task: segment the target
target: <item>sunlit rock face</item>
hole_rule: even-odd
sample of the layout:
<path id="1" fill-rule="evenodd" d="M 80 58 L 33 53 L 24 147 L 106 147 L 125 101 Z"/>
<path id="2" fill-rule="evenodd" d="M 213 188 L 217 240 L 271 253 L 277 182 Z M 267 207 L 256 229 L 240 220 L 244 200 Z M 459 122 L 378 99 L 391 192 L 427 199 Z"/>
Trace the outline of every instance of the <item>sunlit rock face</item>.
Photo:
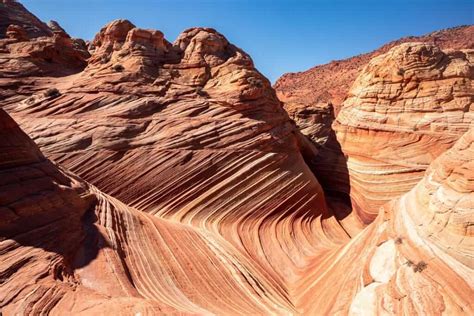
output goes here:
<path id="1" fill-rule="evenodd" d="M 10 25 L 7 30 L 8 39 L 0 39 L 0 85 L 6 90 L 13 90 L 24 85 L 31 85 L 31 77 L 38 76 L 62 76 L 81 71 L 87 64 L 86 59 L 90 56 L 83 41 L 72 39 L 65 35 L 56 34 L 50 37 L 41 37 L 30 39 L 25 31 L 22 27 L 14 25 Z M 2 91 L 0 97 L 4 99 L 5 95 L 10 91 Z"/>
<path id="2" fill-rule="evenodd" d="M 429 164 L 438 156 L 451 147 L 470 126 L 474 118 L 472 81 L 474 77 L 473 50 L 468 50 L 443 52 L 437 46 L 419 43 L 406 43 L 391 49 L 388 53 L 373 59 L 354 83 L 333 126 L 343 152 L 346 157 L 350 181 L 350 194 L 353 207 L 363 222 L 370 222 L 377 214 L 380 206 L 408 191 L 420 180 Z"/>
<path id="3" fill-rule="evenodd" d="M 373 58 L 386 53 L 392 48 L 406 42 L 422 42 L 439 46 L 443 50 L 447 50 L 474 49 L 474 38 L 472 35 L 474 31 L 474 25 L 465 25 L 441 30 L 420 36 L 412 36 L 406 37 L 390 42 L 371 52 L 340 60 L 334 60 L 329 63 L 313 67 L 305 71 L 284 74 L 275 82 L 274 87 L 280 100 L 285 103 L 285 108 L 289 112 L 293 112 L 305 108 L 318 108 L 320 104 L 330 103 L 334 106 L 336 115 L 337 114 L 351 87 L 355 80 L 361 73 L 370 60 Z"/>
<path id="4" fill-rule="evenodd" d="M 473 241 L 472 222 L 474 218 L 474 180 L 473 173 L 474 139 L 474 130 L 471 128 L 448 150 L 432 162 L 420 182 L 407 193 L 383 206 L 376 220 L 346 245 L 336 250 L 330 260 L 323 261 L 317 260 L 304 276 L 299 286 L 303 290 L 296 299 L 304 314 L 331 314 L 338 313 L 352 315 L 413 315 L 417 314 L 436 315 L 468 315 L 474 312 L 471 298 L 474 294 L 472 281 L 473 267 L 473 258 L 472 247 Z"/>
<path id="5" fill-rule="evenodd" d="M 340 112 L 326 101 L 313 107 L 284 108 L 269 83 L 255 68 L 250 57 L 214 29 L 188 28 L 171 44 L 160 31 L 141 29 L 126 20 L 115 20 L 104 27 L 90 43 L 72 39 L 56 22 L 50 22 L 49 33 L 33 37 L 24 24 L 9 24 L 0 40 L 0 189 L 0 309 L 3 315 L 32 314 L 108 314 L 112 315 L 201 314 L 233 315 L 406 314 L 472 314 L 472 276 L 473 154 L 472 115 L 472 54 L 470 50 L 444 51 L 433 45 L 414 43 L 401 45 L 374 59 L 358 77 Z"/>
<path id="6" fill-rule="evenodd" d="M 469 230 L 474 208 L 474 186 L 472 174 L 474 147 L 474 134 L 471 129 L 449 150 L 431 164 L 423 179 L 410 192 L 383 207 L 379 217 L 365 230 L 345 246 L 335 248 L 325 256 L 315 258 L 290 293 L 286 292 L 249 257 L 218 236 L 189 226 L 170 222 L 139 211 L 105 194 L 44 158 L 35 145 L 4 112 L 0 110 L 0 134 L 5 141 L 1 143 L 0 170 L 2 180 L 0 241 L 2 278 L 0 304 L 5 314 L 88 314 L 92 313 L 143 314 L 196 313 L 308 314 L 341 312 L 349 315 L 404 314 L 470 314 L 474 311 L 469 299 L 474 294 L 470 282 L 472 271 L 472 234 Z"/>
<path id="7" fill-rule="evenodd" d="M 62 76 L 80 71 L 87 65 L 86 59 L 90 56 L 83 40 L 71 38 L 57 22 L 51 21 L 49 26 L 35 17 L 18 2 L 10 0 L 0 0 L 0 86 L 5 90 L 13 90 L 24 85 L 29 85 L 27 78 L 33 76 Z M 8 91 L 1 91 L 0 98 L 3 98 Z M 15 87 L 8 86 L 8 82 Z"/>
<path id="8" fill-rule="evenodd" d="M 314 67 L 304 72 L 284 74 L 274 85 L 278 97 L 284 103 L 284 107 L 304 135 L 308 137 L 319 150 L 318 157 L 306 162 L 315 173 L 326 194 L 327 201 L 334 210 L 339 219 L 352 222 L 344 225 L 347 231 L 352 235 L 372 221 L 377 213 L 378 207 L 389 199 L 399 195 L 411 188 L 418 180 L 431 159 L 451 145 L 447 144 L 438 150 L 434 156 L 426 159 L 422 167 L 417 161 L 416 166 L 412 164 L 411 168 L 419 168 L 418 176 L 413 178 L 413 172 L 407 175 L 405 180 L 398 181 L 406 166 L 401 168 L 392 180 L 386 172 L 379 177 L 387 177 L 387 181 L 392 183 L 381 190 L 395 190 L 392 195 L 388 192 L 379 192 L 383 186 L 366 182 L 381 180 L 376 178 L 372 179 L 360 173 L 367 173 L 369 166 L 355 166 L 349 167 L 341 147 L 345 140 L 340 140 L 341 135 L 350 139 L 349 131 L 345 131 L 336 138 L 333 122 L 341 110 L 344 100 L 356 92 L 351 91 L 356 79 L 371 74 L 366 70 L 370 60 L 386 53 L 398 45 L 408 42 L 422 42 L 439 47 L 452 59 L 456 59 L 450 68 L 461 59 L 469 59 L 470 53 L 464 51 L 465 57 L 454 57 L 453 52 L 474 48 L 473 34 L 474 26 L 468 25 L 437 31 L 423 36 L 403 38 L 389 43 L 372 52 Z M 359 142 L 346 150 L 363 152 L 364 157 L 379 154 L 369 143 L 379 141 L 384 145 L 390 135 L 379 137 L 380 133 L 371 138 L 355 136 L 353 141 Z M 389 97 L 406 97 L 396 95 L 397 91 L 390 91 L 381 89 L 388 77 L 384 76 L 378 87 L 379 91 L 373 91 L 374 86 L 370 82 L 370 87 L 364 83 L 356 89 L 363 91 L 370 89 L 374 103 L 380 102 L 375 111 L 379 111 Z M 403 73 L 402 66 L 393 64 L 405 61 L 385 60 L 391 65 L 379 63 L 381 67 L 387 67 L 387 71 Z M 365 204 L 364 195 L 371 200 L 369 210 L 361 211 L 357 204 Z M 346 111 L 346 117 L 353 121 L 367 119 L 360 116 L 350 117 L 353 113 Z M 408 140 L 403 144 L 393 144 L 394 147 L 403 146 L 406 155 L 410 155 L 410 146 L 406 147 Z M 416 102 L 425 102 L 425 108 L 430 106 L 426 95 L 422 98 L 416 97 Z M 355 218 L 347 215 L 354 206 L 359 214 Z M 353 175 L 351 184 L 349 180 L 350 168 L 360 170 Z M 459 76 L 469 80 L 467 88 L 472 77 L 472 73 L 467 76 L 465 72 Z M 438 82 L 445 85 L 444 90 L 449 89 L 450 82 L 446 80 Z M 393 88 L 392 80 L 401 80 L 390 78 L 386 89 Z M 462 91 L 467 91 L 468 97 L 473 95 L 465 86 Z M 413 87 L 416 80 L 407 79 L 413 81 L 407 87 Z M 459 100 L 460 94 L 453 92 L 454 97 Z M 390 165 L 399 157 L 392 157 Z M 354 160 L 354 155 L 351 159 L 355 164 L 361 162 Z M 385 98 L 384 100 L 374 101 L 378 97 Z M 376 163 L 388 163 L 386 158 L 385 160 Z M 414 94 L 418 89 L 410 88 Z M 457 137 L 466 129 L 456 133 Z M 385 146 L 390 150 L 390 144 Z M 406 89 L 399 91 L 406 93 Z M 399 159 L 406 160 L 406 156 Z M 365 102 L 363 99 L 356 102 Z M 380 172 L 381 166 L 376 169 Z M 452 140 L 447 141 L 452 145 Z M 419 69 L 413 69 L 416 73 Z M 451 102 L 445 99 L 445 103 Z M 432 108 L 436 112 L 440 110 Z M 467 102 L 465 98 L 462 102 Z"/>
<path id="9" fill-rule="evenodd" d="M 70 314 L 108 314 L 127 315 L 140 313 L 145 315 L 168 314 L 230 314 L 234 313 L 271 314 L 286 314 L 294 310 L 282 286 L 247 255 L 216 235 L 187 225 L 173 223 L 139 211 L 107 195 L 45 158 L 33 142 L 4 111 L 0 109 L 0 176 L 0 269 L 1 273 L 0 294 L 0 307 L 4 315 L 43 314 L 59 315 Z"/>
<path id="10" fill-rule="evenodd" d="M 315 254 L 347 240 L 348 236 L 326 205 L 324 194 L 316 178 L 304 161 L 314 156 L 316 149 L 298 130 L 282 107 L 268 81 L 255 69 L 249 56 L 226 40 L 224 36 L 212 29 L 196 28 L 184 31 L 173 44 L 165 40 L 160 31 L 138 29 L 127 20 L 116 20 L 102 29 L 89 46 L 92 54 L 85 69 L 77 74 L 50 81 L 48 86 L 58 88 L 58 95 L 45 95 L 43 90 L 20 102 L 15 98 L 5 100 L 4 106 L 38 144 L 47 157 L 61 164 L 100 189 L 128 205 L 159 217 L 186 224 L 217 234 L 252 257 L 268 273 L 285 287 L 295 281 L 306 264 Z"/>

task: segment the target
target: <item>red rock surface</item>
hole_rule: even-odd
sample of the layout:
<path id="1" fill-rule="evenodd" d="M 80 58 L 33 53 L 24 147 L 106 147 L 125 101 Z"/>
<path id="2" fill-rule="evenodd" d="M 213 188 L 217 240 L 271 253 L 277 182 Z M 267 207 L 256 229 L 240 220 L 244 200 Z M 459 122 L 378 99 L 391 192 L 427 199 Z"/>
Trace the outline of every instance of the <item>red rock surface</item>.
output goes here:
<path id="1" fill-rule="evenodd" d="M 37 17 L 32 14 L 20 3 L 14 0 L 0 0 L 0 39 L 4 38 L 8 27 L 11 25 L 16 25 L 21 27 L 25 29 L 27 33 L 30 38 L 34 38 L 44 36 L 51 36 L 52 34 L 51 30 L 44 22 L 40 21 Z"/>
<path id="2" fill-rule="evenodd" d="M 313 159 L 311 165 L 327 194 L 339 196 L 350 196 L 351 205 L 361 224 L 370 223 L 376 216 L 380 207 L 387 202 L 409 191 L 421 178 L 428 165 L 439 155 L 452 146 L 469 127 L 474 119 L 472 104 L 474 97 L 472 86 L 473 75 L 472 50 L 443 52 L 436 46 L 419 43 L 406 43 L 393 48 L 388 53 L 373 59 L 357 79 L 332 127 L 336 132 L 330 130 L 328 122 L 308 134 L 314 141 L 325 140 L 317 157 Z M 321 137 L 329 133 L 329 137 Z"/>
<path id="3" fill-rule="evenodd" d="M 10 25 L 7 30 L 6 35 L 7 39 L 0 39 L 0 79 L 5 78 L 16 78 L 48 75 L 53 76 L 62 76 L 80 71 L 87 65 L 86 59 L 90 56 L 84 43 L 70 38 L 67 34 L 57 33 L 53 36 L 47 37 L 29 38 L 25 29 L 20 26 L 14 25 Z M 22 82 L 19 80 L 9 80 L 7 81 Z"/>
<path id="4" fill-rule="evenodd" d="M 373 60 L 356 81 L 332 129 L 333 107 L 304 108 L 290 114 L 311 139 L 306 138 L 286 113 L 267 80 L 254 68 L 251 58 L 214 29 L 194 28 L 185 31 L 171 44 L 160 31 L 139 29 L 127 20 L 117 20 L 104 27 L 88 46 L 89 54 L 59 26 L 52 24 L 53 35 L 33 38 L 19 26 L 10 27 L 8 38 L 0 40 L 2 66 L 0 108 L 0 307 L 3 314 L 121 314 L 125 315 L 188 314 L 250 315 L 327 314 L 472 314 L 472 225 L 474 210 L 472 163 L 473 150 L 472 119 L 472 50 L 444 52 L 434 45 L 404 44 Z M 48 64 L 45 47 L 65 48 Z M 20 43 L 27 53 L 21 56 L 15 48 Z M 3 111 L 8 111 L 34 141 Z M 64 72 L 57 69 L 78 62 Z"/>
<path id="5" fill-rule="evenodd" d="M 474 49 L 473 35 L 474 26 L 463 26 L 435 32 L 424 36 L 403 38 L 387 44 L 373 52 L 315 67 L 305 72 L 283 75 L 274 86 L 278 96 L 284 103 L 284 107 L 303 133 L 319 148 L 319 156 L 311 160 L 310 166 L 316 174 L 326 193 L 328 202 L 339 209 L 339 217 L 345 216 L 353 206 L 360 216 L 351 226 L 363 226 L 373 220 L 381 204 L 407 191 L 419 180 L 421 175 L 433 158 L 451 146 L 460 134 L 466 130 L 465 126 L 455 133 L 451 127 L 450 135 L 442 135 L 446 120 L 459 125 L 471 122 L 470 107 L 464 108 L 467 103 L 472 103 L 472 89 L 470 85 L 472 74 L 464 72 L 458 80 L 439 80 L 439 74 L 423 71 L 426 78 L 404 79 L 406 88 L 391 91 L 387 89 L 396 89 L 400 79 L 392 79 L 385 75 L 378 85 L 353 82 L 358 78 L 370 76 L 372 70 L 366 70 L 368 64 L 371 59 L 389 52 L 393 47 L 409 41 L 426 42 L 445 50 Z M 341 118 L 347 121 L 341 125 L 359 126 L 358 133 L 352 133 L 350 127 L 343 132 L 338 130 L 338 138 L 333 130 L 332 124 L 342 107 L 343 100 L 355 93 L 367 94 L 367 100 L 352 100 L 353 107 L 365 112 L 367 107 L 375 106 L 368 115 L 362 116 L 348 110 Z M 386 60 L 380 64 L 388 72 L 403 72 L 402 65 L 410 62 L 401 58 L 398 60 Z M 433 115 L 445 116 L 450 110 L 442 107 L 454 107 L 457 118 L 446 118 L 444 123 L 428 123 Z M 429 135 L 423 136 L 423 141 L 417 141 L 421 134 L 431 134 L 426 131 L 409 132 L 418 128 L 418 124 L 429 124 L 433 132 L 429 141 Z M 437 86 L 429 87 L 427 82 L 419 89 L 417 81 L 430 81 L 435 79 L 443 86 L 440 91 L 435 91 Z M 405 98 L 415 99 L 410 108 L 404 109 Z M 462 90 L 449 92 L 453 83 Z M 424 94 L 422 99 L 413 94 L 421 90 Z M 456 57 L 450 68 L 457 68 L 458 59 Z M 419 110 L 416 102 L 425 103 Z M 461 106 L 452 105 L 461 99 Z M 370 203 L 362 210 L 359 205 Z M 383 121 L 387 118 L 392 121 L 387 122 L 386 127 Z M 392 104 L 397 109 L 390 113 Z M 419 111 L 432 112 L 420 115 Z M 384 118 L 383 111 L 390 111 Z M 435 149 L 433 145 L 444 143 Z M 348 167 L 347 155 L 351 155 Z M 395 153 L 402 156 L 389 157 Z M 366 130 L 366 136 L 362 135 L 362 130 Z M 405 120 L 413 114 L 412 120 Z M 468 61 L 470 69 L 473 61 Z M 442 69 L 445 65 L 439 65 L 438 69 Z M 415 122 L 423 118 L 425 122 Z M 369 156 L 373 163 L 367 162 Z M 399 116 L 397 112 L 407 114 Z M 453 78 L 457 75 L 447 74 Z M 385 185 L 391 182 L 395 185 Z M 387 128 L 393 132 L 387 132 Z"/>
<path id="6" fill-rule="evenodd" d="M 419 183 L 406 194 L 384 205 L 375 221 L 343 247 L 334 251 L 333 255 L 328 258 L 317 259 L 305 274 L 298 286 L 302 289 L 296 300 L 303 313 L 308 315 L 321 314 L 378 315 L 382 314 L 399 315 L 469 315 L 474 312 L 471 298 L 474 294 L 472 276 L 474 267 L 472 257 L 473 233 L 471 224 L 474 217 L 474 179 L 473 175 L 474 139 L 474 131 L 471 127 L 457 142 L 454 146 L 435 160 L 430 166 Z"/>
<path id="7" fill-rule="evenodd" d="M 285 74 L 276 81 L 274 87 L 280 100 L 285 103 L 285 107 L 290 114 L 294 111 L 293 108 L 306 107 L 315 107 L 319 103 L 331 103 L 335 108 L 336 115 L 339 112 L 341 105 L 355 80 L 371 59 L 387 52 L 392 48 L 403 43 L 410 42 L 422 42 L 434 44 L 438 46 L 442 49 L 474 49 L 474 25 L 463 26 L 437 31 L 426 35 L 406 37 L 389 43 L 372 52 L 356 56 L 346 59 L 333 61 L 327 64 L 317 66 L 302 72 Z"/>
<path id="8" fill-rule="evenodd" d="M 167 42 L 159 31 L 138 29 L 126 20 L 117 20 L 104 27 L 91 44 L 93 52 L 86 68 L 78 74 L 48 81 L 48 87 L 57 87 L 60 94 L 49 96 L 40 92 L 18 103 L 18 97 L 6 98 L 3 105 L 38 144 L 47 156 L 126 204 L 160 218 L 191 225 L 220 236 L 252 258 L 255 264 L 264 269 L 286 293 L 308 261 L 317 253 L 347 240 L 348 236 L 328 209 L 319 183 L 305 163 L 304 157 L 311 157 L 316 150 L 300 133 L 281 106 L 268 81 L 255 69 L 249 56 L 213 29 L 195 28 L 184 31 L 173 44 Z"/>
<path id="9" fill-rule="evenodd" d="M 245 254 L 218 236 L 199 228 L 163 220 L 130 207 L 107 195 L 46 159 L 34 144 L 4 111 L 0 109 L 0 176 L 0 277 L 0 307 L 3 315 L 44 314 L 58 315 L 71 314 L 86 315 L 106 314 L 127 315 L 140 313 L 144 315 L 169 314 L 228 314 L 232 313 L 281 314 L 294 311 L 283 288 L 267 273 Z"/>

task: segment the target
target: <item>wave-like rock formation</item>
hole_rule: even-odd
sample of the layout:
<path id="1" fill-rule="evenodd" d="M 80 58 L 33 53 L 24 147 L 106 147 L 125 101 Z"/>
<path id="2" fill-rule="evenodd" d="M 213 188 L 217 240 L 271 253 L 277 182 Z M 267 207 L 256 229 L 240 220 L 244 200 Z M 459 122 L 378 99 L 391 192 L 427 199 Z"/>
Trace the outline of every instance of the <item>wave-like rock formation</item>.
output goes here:
<path id="1" fill-rule="evenodd" d="M 474 159 L 474 129 L 470 128 L 454 146 L 435 160 L 429 167 L 421 181 L 409 192 L 383 206 L 376 220 L 346 245 L 335 251 L 333 256 L 316 261 L 302 279 L 299 286 L 302 290 L 295 300 L 305 314 L 312 315 L 318 314 L 325 315 L 333 314 L 356 315 L 471 315 L 474 311 L 472 300 L 474 289 L 473 279 L 474 257 L 472 249 L 474 238 L 472 223 L 474 216 L 474 179 L 473 175 Z"/>
<path id="2" fill-rule="evenodd" d="M 132 208 L 107 195 L 46 159 L 36 146 L 6 113 L 0 109 L 0 172 L 1 178 L 0 189 L 0 309 L 4 315 L 75 314 L 108 314 L 127 315 L 139 313 L 151 315 L 160 313 L 237 314 L 285 314 L 294 310 L 282 288 L 247 256 L 221 238 L 198 228 L 166 221 Z"/>
<path id="3" fill-rule="evenodd" d="M 319 151 L 318 156 L 309 162 L 324 190 L 329 203 L 339 210 L 340 217 L 348 213 L 354 208 L 358 214 L 350 227 L 362 227 L 373 220 L 382 204 L 406 192 L 417 183 L 430 162 L 438 155 L 451 146 L 466 129 L 466 125 L 472 121 L 472 55 L 474 26 L 462 26 L 432 33 L 424 36 L 403 38 L 387 44 L 373 52 L 315 67 L 305 72 L 285 75 L 274 84 L 278 96 L 284 103 L 284 107 L 304 135 L 308 136 Z M 416 47 L 410 52 L 412 44 L 403 46 L 403 42 L 425 42 L 427 54 Z M 430 61 L 431 50 L 444 50 L 433 54 L 438 56 Z M 371 61 L 378 64 L 375 68 L 367 64 Z M 342 112 L 337 121 L 332 123 L 341 110 Z M 459 49 L 469 49 L 460 53 Z M 405 68 L 410 69 L 405 76 Z"/>
<path id="4" fill-rule="evenodd" d="M 289 113 L 309 138 L 305 137 L 286 113 L 267 79 L 254 68 L 251 58 L 214 29 L 194 28 L 185 31 L 171 44 L 160 31 L 140 29 L 127 20 L 117 20 L 105 26 L 89 44 L 72 39 L 56 22 L 49 25 L 51 33 L 33 37 L 21 23 L 9 25 L 0 45 L 0 173 L 0 310 L 3 315 L 30 314 L 116 314 L 120 315 L 191 314 L 243 315 L 334 314 L 472 314 L 472 274 L 473 168 L 472 101 L 472 50 L 444 52 L 430 44 L 404 44 L 373 60 L 357 80 L 332 129 L 334 110 L 328 105 Z"/>
<path id="5" fill-rule="evenodd" d="M 434 45 L 418 43 L 406 43 L 391 49 L 388 53 L 373 59 L 355 82 L 333 126 L 343 153 L 347 158 L 347 166 L 350 182 L 350 194 L 353 208 L 364 222 L 370 222 L 377 214 L 380 206 L 408 191 L 419 182 L 428 165 L 438 156 L 452 146 L 474 121 L 474 110 L 472 106 L 474 98 L 473 81 L 474 77 L 473 50 L 467 50 L 444 52 Z M 323 157 L 322 168 L 326 168 L 332 163 Z"/>
<path id="6" fill-rule="evenodd" d="M 250 57 L 213 29 L 195 28 L 184 31 L 172 45 L 159 31 L 138 29 L 127 20 L 117 20 L 104 27 L 91 43 L 92 55 L 83 72 L 56 80 L 58 91 L 53 95 L 38 93 L 20 102 L 15 98 L 6 98 L 4 106 L 36 142 L 47 156 L 124 203 L 158 217 L 202 228 L 219 235 L 249 255 L 274 278 L 289 288 L 306 264 L 315 254 L 347 240 L 348 235 L 327 207 L 322 189 L 304 160 L 314 156 L 316 149 L 301 134 L 283 109 L 268 81 L 254 67 Z"/>
<path id="7" fill-rule="evenodd" d="M 226 314 L 327 314 L 340 313 L 354 315 L 381 314 L 470 314 L 474 312 L 470 299 L 474 293 L 471 282 L 473 257 L 471 249 L 473 236 L 471 231 L 474 205 L 474 179 L 472 175 L 474 148 L 474 134 L 472 129 L 463 136 L 453 148 L 435 160 L 420 183 L 407 194 L 385 206 L 376 221 L 344 247 L 334 249 L 328 255 L 316 258 L 308 267 L 291 296 L 250 258 L 218 236 L 201 229 L 160 219 L 132 208 L 105 194 L 44 158 L 35 145 L 4 112 L 0 110 L 0 134 L 5 141 L 1 143 L 0 170 L 3 179 L 1 184 L 0 269 L 2 276 L 0 306 L 4 314 L 87 314 L 96 313 L 132 314 L 207 313 Z"/>

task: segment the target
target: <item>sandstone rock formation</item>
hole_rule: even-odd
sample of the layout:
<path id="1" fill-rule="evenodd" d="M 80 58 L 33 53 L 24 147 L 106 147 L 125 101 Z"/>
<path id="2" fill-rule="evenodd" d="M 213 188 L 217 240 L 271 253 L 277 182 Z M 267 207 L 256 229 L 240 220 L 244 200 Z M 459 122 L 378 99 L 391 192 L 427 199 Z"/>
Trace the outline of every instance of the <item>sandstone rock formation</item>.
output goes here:
<path id="1" fill-rule="evenodd" d="M 420 180 L 421 175 L 433 158 L 451 146 L 466 129 L 466 125 L 472 120 L 472 90 L 471 85 L 472 73 L 472 52 L 463 52 L 458 57 L 452 49 L 474 49 L 473 35 L 474 26 L 464 26 L 431 33 L 425 36 L 404 38 L 390 43 L 373 52 L 313 68 L 305 72 L 285 75 L 276 82 L 275 88 L 287 111 L 303 133 L 319 148 L 319 156 L 310 162 L 310 166 L 316 174 L 326 193 L 328 202 L 334 201 L 339 209 L 355 209 L 359 213 L 357 226 L 362 227 L 373 220 L 382 204 L 407 191 Z M 420 55 L 420 66 L 416 69 L 414 62 L 402 58 L 386 58 L 378 63 L 387 73 L 378 79 L 369 79 L 380 83 L 376 84 L 361 81 L 363 77 L 373 76 L 373 69 L 367 66 L 370 60 L 384 53 L 407 41 L 426 42 L 446 50 L 447 57 L 437 65 L 431 65 Z M 351 98 L 344 103 L 355 110 L 344 109 L 339 119 L 345 122 L 332 124 L 343 106 L 342 102 L 346 97 Z M 417 75 L 403 78 L 404 67 L 410 67 Z M 449 127 L 449 135 L 442 132 L 451 124 L 463 126 L 459 130 Z M 452 60 L 446 75 L 442 74 L 447 60 Z M 424 55 L 421 51 L 406 53 L 414 58 L 417 54 Z M 429 124 L 433 134 L 426 127 L 419 129 L 420 124 Z M 368 94 L 356 100 L 354 94 Z M 358 114 L 367 111 L 373 113 L 359 116 Z M 388 72 L 394 72 L 393 77 L 387 76 Z M 425 81 L 419 88 L 418 81 Z M 430 87 L 431 80 L 437 81 Z M 412 103 L 405 109 L 406 102 Z M 459 74 L 449 73 L 460 70 Z M 359 82 L 353 82 L 357 76 Z M 423 95 L 416 94 L 421 90 Z M 344 214 L 350 211 L 339 211 Z M 449 80 L 439 76 L 447 76 Z M 422 71 L 424 75 L 417 76 Z M 459 106 L 453 105 L 459 101 Z M 440 123 L 433 120 L 445 121 Z"/>
<path id="2" fill-rule="evenodd" d="M 33 38 L 44 36 L 51 36 L 52 33 L 48 26 L 31 13 L 20 3 L 14 0 L 0 0 L 0 39 L 4 38 L 6 33 L 7 28 L 11 25 L 16 25 L 21 27 L 26 30 L 28 37 Z"/>
<path id="3" fill-rule="evenodd" d="M 92 55 L 84 71 L 71 76 L 49 81 L 48 86 L 57 86 L 58 94 L 50 96 L 40 92 L 21 102 L 16 98 L 7 98 L 2 104 L 38 144 L 47 156 L 126 204 L 159 217 L 201 228 L 223 237 L 235 247 L 242 250 L 288 290 L 307 262 L 318 252 L 347 240 L 348 236 L 326 205 L 323 192 L 315 176 L 306 165 L 304 158 L 314 156 L 315 148 L 303 137 L 284 111 L 269 83 L 254 67 L 250 57 L 213 29 L 195 28 L 184 31 L 173 44 L 167 42 L 160 31 L 138 29 L 127 20 L 117 20 L 104 27 L 91 43 Z"/>
<path id="4" fill-rule="evenodd" d="M 442 50 L 451 49 L 474 49 L 474 25 L 467 25 L 438 31 L 422 36 L 412 36 L 403 38 L 389 43 L 372 52 L 356 56 L 346 59 L 333 61 L 327 64 L 316 66 L 306 71 L 295 73 L 289 73 L 285 74 L 276 81 L 274 87 L 280 100 L 285 103 L 285 107 L 290 113 L 301 107 L 309 108 L 316 107 L 318 104 L 331 103 L 335 108 L 336 115 L 339 111 L 340 107 L 353 83 L 358 76 L 371 59 L 387 52 L 392 48 L 406 42 L 423 42 L 433 44 L 439 46 Z"/>
<path id="5" fill-rule="evenodd" d="M 438 156 L 452 146 L 474 121 L 474 110 L 472 106 L 474 98 L 473 81 L 474 77 L 473 50 L 452 51 L 443 52 L 437 46 L 419 43 L 405 43 L 372 60 L 355 82 L 333 126 L 343 153 L 347 158 L 347 167 L 350 180 L 350 192 L 353 208 L 364 222 L 370 222 L 377 214 L 380 206 L 408 191 L 419 181 L 430 163 Z M 326 158 L 322 168 L 328 168 Z"/>
<path id="6" fill-rule="evenodd" d="M 193 314 L 243 315 L 334 314 L 370 315 L 381 314 L 473 314 L 472 225 L 474 210 L 472 102 L 472 50 L 442 51 L 435 45 L 415 43 L 398 46 L 371 61 L 355 82 L 333 126 L 334 110 L 328 103 L 309 108 L 302 104 L 289 115 L 300 125 L 301 132 L 286 113 L 267 79 L 256 70 L 250 57 L 212 28 L 188 28 L 171 44 L 160 31 L 141 29 L 126 20 L 116 20 L 105 26 L 89 44 L 72 39 L 60 26 L 52 22 L 49 33 L 35 38 L 19 23 L 8 26 L 7 38 L 0 40 L 0 162 L 0 311 L 4 314 L 116 314 L 120 315 Z M 3 111 L 7 111 L 32 139 Z"/>
<path id="7" fill-rule="evenodd" d="M 474 217 L 474 180 L 473 176 L 474 138 L 474 129 L 470 128 L 458 141 L 454 146 L 435 160 L 429 167 L 421 181 L 409 192 L 383 206 L 377 218 L 371 225 L 342 248 L 334 251 L 334 255 L 328 260 L 317 260 L 304 277 L 299 286 L 302 290 L 296 299 L 297 305 L 301 304 L 303 313 L 310 315 L 319 314 L 377 315 L 385 314 L 390 315 L 469 315 L 474 312 L 471 298 L 474 294 L 473 273 L 474 264 L 472 248 L 473 241 L 472 221 Z"/>
<path id="8" fill-rule="evenodd" d="M 27 32 L 23 27 L 12 24 L 7 28 L 6 35 L 7 39 L 0 39 L 0 79 L 5 78 L 16 78 L 48 75 L 53 76 L 61 76 L 82 70 L 86 65 L 86 59 L 90 56 L 84 44 L 79 41 L 71 39 L 68 34 L 57 33 L 53 36 L 33 38 L 29 38 Z M 16 86 L 25 84 L 17 79 Z"/>
<path id="9" fill-rule="evenodd" d="M 0 309 L 3 315 L 76 314 L 152 315 L 161 314 L 224 314 L 241 313 L 264 314 L 284 314 L 293 310 L 281 286 L 247 256 L 219 237 L 197 228 L 169 222 L 136 210 L 105 194 L 44 158 L 36 146 L 4 111 L 0 109 L 0 173 L 1 177 L 0 188 Z"/>
<path id="10" fill-rule="evenodd" d="M 474 205 L 474 181 L 472 174 L 474 147 L 474 134 L 471 128 L 454 147 L 434 162 L 421 182 L 409 193 L 386 206 L 375 222 L 343 248 L 333 250 L 330 255 L 316 258 L 301 279 L 290 301 L 270 277 L 247 257 L 219 237 L 188 226 L 169 222 L 138 211 L 101 192 L 45 159 L 33 143 L 4 112 L 0 110 L 0 134 L 5 141 L 1 143 L 0 170 L 2 177 L 0 248 L 2 278 L 0 304 L 4 314 L 62 314 L 66 312 L 76 314 L 107 313 L 121 314 L 196 313 L 221 313 L 285 314 L 298 312 L 306 314 L 342 312 L 354 315 L 378 314 L 382 312 L 393 314 L 469 314 L 474 311 L 469 299 L 474 294 L 470 282 L 472 271 L 472 236 L 471 227 Z M 341 270 L 348 277 L 342 279 Z"/>

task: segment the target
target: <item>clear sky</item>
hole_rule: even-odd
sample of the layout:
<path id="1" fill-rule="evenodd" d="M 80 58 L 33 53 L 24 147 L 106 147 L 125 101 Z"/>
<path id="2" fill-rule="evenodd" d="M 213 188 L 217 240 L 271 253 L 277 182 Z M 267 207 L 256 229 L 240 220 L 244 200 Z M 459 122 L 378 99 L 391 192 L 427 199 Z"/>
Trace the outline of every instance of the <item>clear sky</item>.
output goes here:
<path id="1" fill-rule="evenodd" d="M 20 0 L 27 8 L 44 21 L 55 20 L 72 36 L 90 40 L 108 21 L 120 18 L 127 18 L 140 28 L 151 28 L 161 30 L 169 41 L 173 42 L 179 33 L 188 27 L 199 26 L 213 27 L 222 33 L 233 43 L 243 49 L 251 55 L 258 69 L 273 82 L 285 72 L 295 72 L 305 70 L 313 66 L 348 57 L 373 50 L 389 41 L 410 35 L 420 35 L 444 28 L 467 24 L 474 24 L 474 0 L 355 0 L 351 1 L 327 0 L 300 1 L 266 0 L 128 0 Z"/>

